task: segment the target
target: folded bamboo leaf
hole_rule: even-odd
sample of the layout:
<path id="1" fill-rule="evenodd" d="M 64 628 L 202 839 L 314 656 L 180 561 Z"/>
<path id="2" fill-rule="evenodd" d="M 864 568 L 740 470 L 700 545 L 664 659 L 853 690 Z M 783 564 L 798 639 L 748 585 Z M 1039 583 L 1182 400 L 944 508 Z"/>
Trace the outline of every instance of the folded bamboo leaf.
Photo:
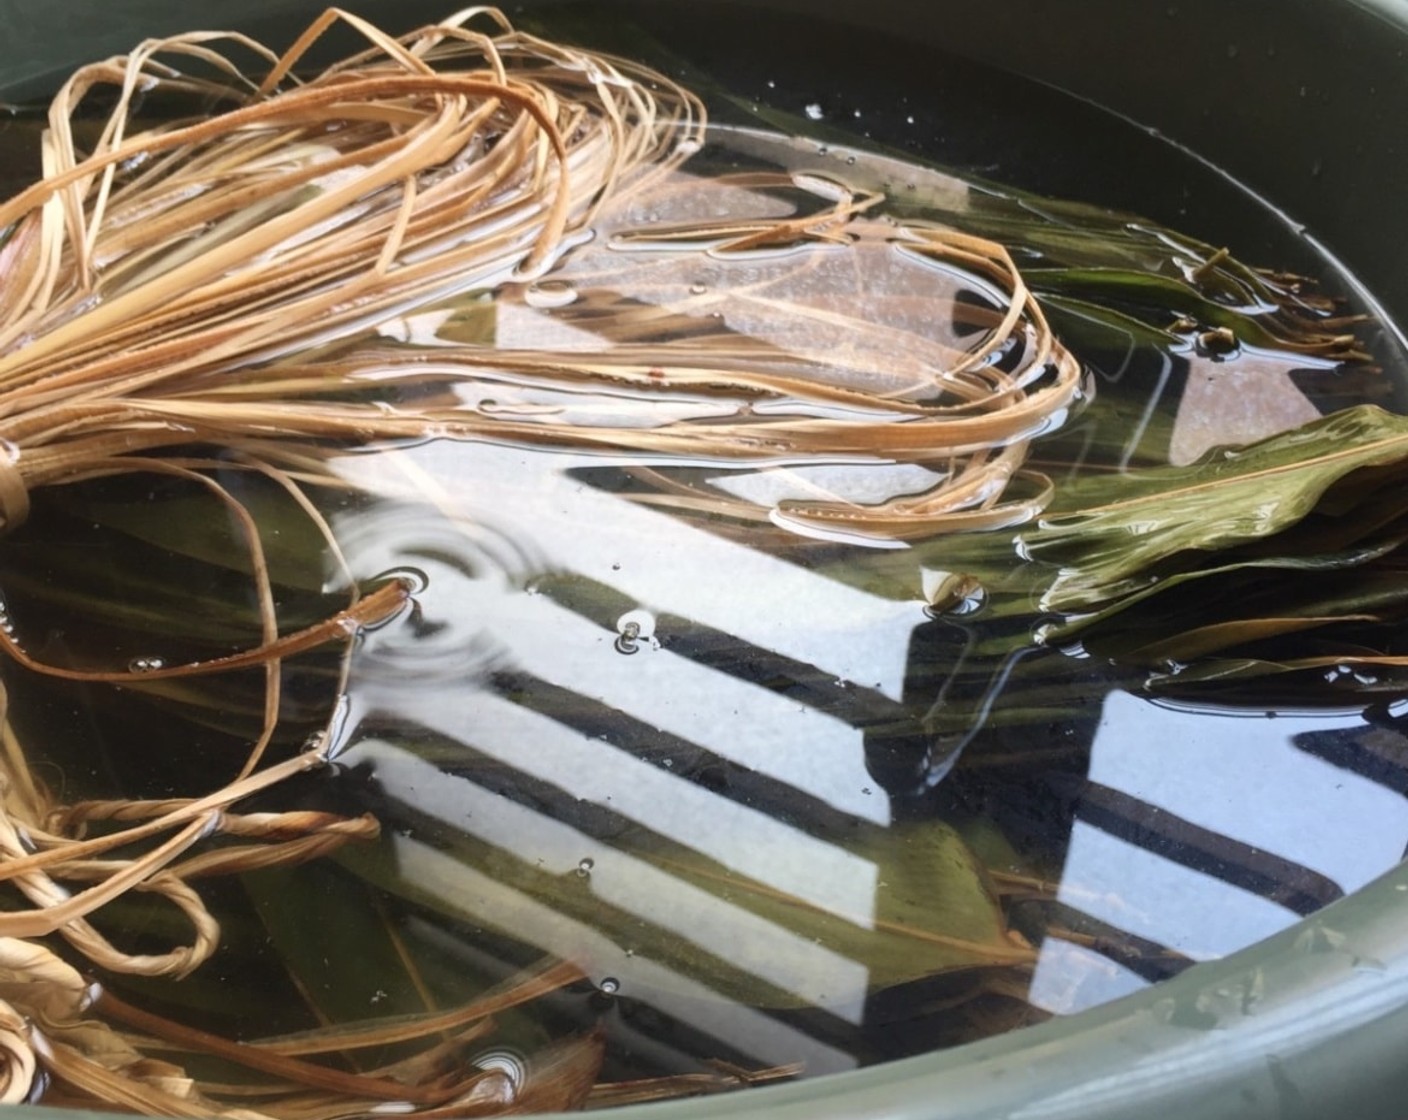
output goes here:
<path id="1" fill-rule="evenodd" d="M 1372 406 L 1360 406 L 1242 449 L 1217 452 L 1197 464 L 1079 480 L 1064 488 L 1053 511 L 1033 529 L 1020 535 L 1024 554 L 1056 570 L 1041 597 L 1041 608 L 1052 611 L 1089 611 L 1154 584 L 1159 566 L 1172 559 L 1189 564 L 1188 552 L 1209 553 L 1269 537 L 1305 517 L 1328 487 L 1353 470 L 1394 462 L 1408 456 L 1408 420 Z"/>
<path id="2" fill-rule="evenodd" d="M 1084 302 L 1103 308 L 1143 309 L 1145 314 L 1165 324 L 1176 314 L 1187 317 L 1190 329 L 1228 328 L 1240 343 L 1272 349 L 1297 350 L 1334 357 L 1335 348 L 1325 346 L 1326 339 L 1316 338 L 1302 341 L 1280 329 L 1267 304 L 1257 301 L 1252 293 L 1240 293 L 1243 301 L 1236 305 L 1223 304 L 1189 281 L 1146 272 L 1106 267 L 1027 269 L 1024 274 L 1034 289 L 1047 299 L 1076 296 Z M 1347 355 L 1352 348 L 1352 339 L 1347 338 L 1341 350 Z"/>
<path id="3" fill-rule="evenodd" d="M 183 499 L 118 502 L 92 501 L 84 486 L 58 490 L 36 507 L 33 520 L 10 537 L 0 567 L 6 612 L 18 638 L 37 653 L 58 640 L 65 661 L 116 666 L 142 659 L 172 662 L 222 654 L 259 642 L 263 623 L 247 550 L 218 505 Z M 267 492 L 254 513 L 271 515 L 260 529 L 276 574 L 290 579 L 274 583 L 273 594 L 286 629 L 296 629 L 324 617 L 346 598 L 326 593 L 320 582 L 331 574 L 325 559 L 326 542 L 292 500 L 270 501 Z"/>
<path id="4" fill-rule="evenodd" d="M 928 821 L 900 827 L 904 838 L 887 837 L 882 850 L 871 853 L 886 888 L 878 893 L 879 909 L 869 930 L 863 915 L 836 916 L 785 892 L 775 891 L 699 861 L 690 863 L 641 857 L 712 893 L 720 893 L 768 920 L 867 965 L 872 992 L 951 970 L 994 964 L 1030 964 L 1031 951 L 1008 930 L 987 878 L 960 835 L 943 821 Z"/>
<path id="5" fill-rule="evenodd" d="M 955 176 L 938 167 L 916 169 L 913 155 L 868 143 L 862 160 L 846 169 L 848 180 L 858 188 L 887 192 L 889 180 L 907 181 L 907 188 L 886 203 L 897 215 L 950 223 L 960 230 L 1023 249 L 1039 266 L 1022 270 L 1041 303 L 1080 294 L 1144 314 L 1146 327 L 1159 331 L 1176 311 L 1191 317 L 1198 328 L 1227 327 L 1243 342 L 1318 355 L 1333 360 L 1362 356 L 1347 329 L 1353 321 L 1337 316 L 1334 302 L 1318 295 L 1304 278 L 1275 276 L 1252 268 L 1221 249 L 1127 213 L 1075 201 L 1048 198 L 965 175 Z M 829 141 L 844 148 L 856 141 L 845 129 L 738 98 L 720 88 L 714 98 L 732 104 L 746 116 L 782 133 Z"/>
<path id="6" fill-rule="evenodd" d="M 270 1000 L 271 989 L 286 982 L 287 975 L 278 959 L 268 953 L 267 934 L 249 906 L 238 899 L 239 887 L 233 883 L 230 890 L 221 890 L 221 956 L 225 970 L 198 970 L 178 980 L 168 977 L 129 978 L 118 975 L 106 976 L 103 983 L 125 998 L 139 998 L 175 1017 L 200 1016 L 207 1023 L 242 1035 L 303 1029 L 316 1021 L 307 1007 L 292 999 Z M 177 910 L 148 895 L 133 893 L 114 900 L 103 910 L 103 927 L 115 930 L 142 930 L 147 937 L 157 937 L 170 944 L 188 936 L 186 920 Z M 230 984 L 229 970 L 237 970 L 247 983 Z"/>
<path id="7" fill-rule="evenodd" d="M 1169 574 L 1139 591 L 1116 599 L 1096 612 L 1077 615 L 1043 625 L 1039 635 L 1049 644 L 1059 645 L 1102 627 L 1118 615 L 1125 615 L 1156 599 L 1158 603 L 1178 602 L 1177 606 L 1162 611 L 1168 625 L 1188 625 L 1190 604 L 1224 603 L 1225 599 L 1208 588 L 1235 576 L 1245 577 L 1236 592 L 1237 601 L 1245 605 L 1245 596 L 1249 589 L 1269 590 L 1270 597 L 1284 596 L 1285 575 L 1356 571 L 1376 560 L 1392 553 L 1402 542 L 1392 540 L 1343 551 L 1307 556 L 1285 555 L 1257 557 Z M 1286 543 L 1278 536 L 1272 540 L 1278 544 Z"/>
<path id="8" fill-rule="evenodd" d="M 1043 304 L 1056 332 L 1071 346 L 1078 348 L 1094 348 L 1108 344 L 1111 335 L 1124 336 L 1131 346 L 1147 346 L 1163 348 L 1178 343 L 1178 336 L 1171 331 L 1154 326 L 1138 317 L 1105 304 L 1060 293 L 1044 295 Z"/>

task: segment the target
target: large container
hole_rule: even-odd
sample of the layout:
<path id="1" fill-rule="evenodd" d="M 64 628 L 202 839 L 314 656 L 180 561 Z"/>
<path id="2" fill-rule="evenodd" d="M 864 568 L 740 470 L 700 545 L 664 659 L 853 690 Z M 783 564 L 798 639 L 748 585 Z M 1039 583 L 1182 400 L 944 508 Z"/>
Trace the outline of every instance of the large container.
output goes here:
<path id="1" fill-rule="evenodd" d="M 637 1107 L 631 1120 L 680 1120 L 711 1115 L 906 1120 L 999 1118 L 1117 1120 L 1148 1113 L 1172 1120 L 1347 1117 L 1400 1120 L 1408 1111 L 1408 865 L 1264 943 L 1093 1011 L 969 1046 L 833 1077 L 725 1097 Z M 1408 172 L 1408 3 L 1403 0 L 988 0 L 981 4 L 933 0 L 753 0 L 753 4 L 876 27 L 1009 69 L 1087 98 L 1186 147 L 1272 202 L 1367 285 L 1393 319 L 1408 323 L 1408 268 L 1404 268 L 1402 185 Z M 55 70 L 120 50 L 146 35 L 199 25 L 250 28 L 322 6 L 315 0 L 213 0 L 197 8 L 177 0 L 0 0 L 0 94 L 35 93 Z M 371 1 L 346 6 L 395 22 L 395 4 Z"/>

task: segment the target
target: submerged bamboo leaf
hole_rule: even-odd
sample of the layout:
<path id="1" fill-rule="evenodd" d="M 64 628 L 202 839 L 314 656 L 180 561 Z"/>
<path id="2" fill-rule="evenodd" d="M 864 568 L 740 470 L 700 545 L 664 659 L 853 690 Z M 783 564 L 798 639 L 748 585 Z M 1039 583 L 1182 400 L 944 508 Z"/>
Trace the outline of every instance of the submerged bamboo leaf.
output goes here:
<path id="1" fill-rule="evenodd" d="M 1021 547 L 1030 558 L 1057 570 L 1040 597 L 1043 610 L 1074 612 L 1094 609 L 1151 584 L 1165 564 L 1196 564 L 1201 555 L 1264 539 L 1301 521 L 1334 483 L 1355 470 L 1396 462 L 1408 455 L 1408 420 L 1372 406 L 1360 406 L 1242 449 L 1225 449 L 1196 464 L 1078 480 L 1063 490 L 1058 503 L 1036 528 L 1021 534 Z"/>
<path id="2" fill-rule="evenodd" d="M 595 895 L 591 878 L 605 873 L 608 856 L 602 853 L 591 873 L 552 874 L 534 858 L 534 836 L 524 835 L 512 853 L 472 837 L 442 834 L 433 853 L 417 841 L 398 838 L 377 850 L 365 848 L 344 853 L 343 864 L 381 888 L 456 920 L 472 920 L 516 937 L 543 938 L 542 947 L 583 954 L 577 964 L 590 974 L 606 959 L 627 990 L 640 993 L 675 976 L 687 996 L 706 989 L 749 1006 L 797 1009 L 844 1004 L 855 997 L 853 976 L 857 963 L 864 968 L 867 992 L 878 992 L 921 979 L 1000 966 L 1022 969 L 1033 963 L 1033 950 L 1007 927 L 990 885 L 960 836 L 941 821 L 907 827 L 901 844 L 886 843 L 865 854 L 878 861 L 877 873 L 888 885 L 877 913 L 853 913 L 829 908 L 745 876 L 691 850 L 626 839 L 608 857 L 623 875 L 632 867 L 660 888 L 658 911 Z M 785 985 L 752 971 L 783 930 L 789 943 L 817 945 L 820 952 L 778 966 L 790 978 Z M 729 909 L 743 912 L 727 946 L 717 943 L 704 916 L 696 939 L 678 917 L 681 906 L 702 916 Z M 438 827 L 407 805 L 385 805 L 382 815 L 403 830 L 434 835 Z M 631 961 L 646 970 L 636 977 Z M 460 772 L 446 781 L 464 781 Z"/>

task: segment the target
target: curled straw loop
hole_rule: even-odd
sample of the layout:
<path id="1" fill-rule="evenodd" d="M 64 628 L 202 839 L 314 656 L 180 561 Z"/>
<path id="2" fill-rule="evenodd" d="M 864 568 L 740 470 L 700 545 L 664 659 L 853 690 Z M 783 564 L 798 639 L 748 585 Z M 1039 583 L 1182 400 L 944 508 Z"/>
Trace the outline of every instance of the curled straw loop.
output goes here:
<path id="1" fill-rule="evenodd" d="M 5 1003 L 0 1003 L 0 1104 L 10 1105 L 25 1103 L 33 1087 L 37 1064 L 36 1055 L 29 1041 L 28 1023 L 13 1007 Z"/>

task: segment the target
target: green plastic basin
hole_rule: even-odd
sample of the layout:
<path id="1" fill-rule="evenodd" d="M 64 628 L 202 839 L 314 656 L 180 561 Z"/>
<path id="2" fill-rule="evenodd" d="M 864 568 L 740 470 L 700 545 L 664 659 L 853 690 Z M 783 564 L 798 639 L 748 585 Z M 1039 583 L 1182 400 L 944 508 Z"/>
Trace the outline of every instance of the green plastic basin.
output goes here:
<path id="1" fill-rule="evenodd" d="M 964 1047 L 849 1073 L 727 1096 L 638 1106 L 622 1114 L 633 1120 L 681 1120 L 710 1116 L 799 1120 L 1120 1120 L 1147 1115 L 1169 1120 L 1324 1120 L 1401 1120 L 1408 1115 L 1408 866 L 1402 866 L 1369 886 L 1264 942 L 1149 989 L 1081 1014 Z M 1111 109 L 1204 157 L 1273 203 L 1358 277 L 1398 322 L 1408 322 L 1408 214 L 1402 202 L 1408 163 L 1408 0 L 878 0 L 760 0 L 757 5 L 904 32 L 905 38 L 1015 70 Z M 37 93 L 55 70 L 124 49 L 147 35 L 202 26 L 253 28 L 322 6 L 298 0 L 68 0 L 0 0 L 0 94 Z M 398 26 L 395 0 L 345 5 Z M 16 1108 L 15 1119 L 62 1116 L 53 1110 Z"/>

